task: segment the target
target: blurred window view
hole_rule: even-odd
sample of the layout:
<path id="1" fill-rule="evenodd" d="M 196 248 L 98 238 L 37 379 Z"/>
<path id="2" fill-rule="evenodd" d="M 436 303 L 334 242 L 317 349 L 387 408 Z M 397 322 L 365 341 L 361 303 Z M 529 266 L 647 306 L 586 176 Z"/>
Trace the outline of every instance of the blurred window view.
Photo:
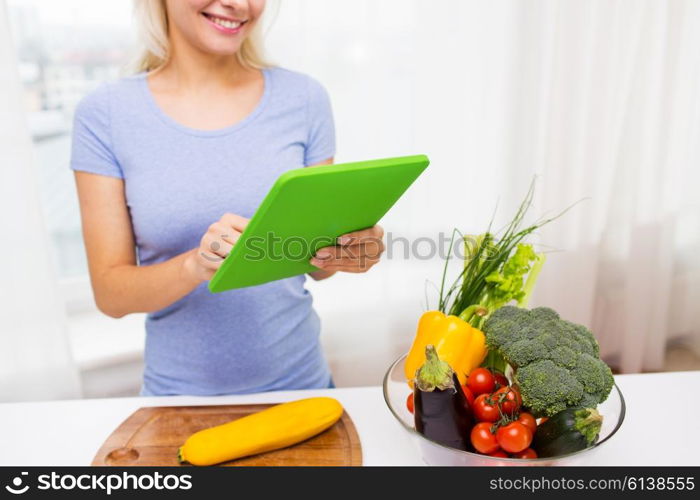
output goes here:
<path id="1" fill-rule="evenodd" d="M 417 0 L 268 0 L 264 37 L 268 62 L 311 75 L 324 85 L 331 96 L 338 142 L 337 162 L 425 153 L 432 165 L 380 223 L 396 238 L 437 238 L 457 227 L 466 234 L 482 233 L 493 216 L 495 228 L 510 220 L 534 175 L 539 176 L 532 217 L 551 215 L 579 200 L 584 200 L 559 221 L 532 235 L 536 244 L 550 253 L 531 304 L 550 306 L 569 320 L 589 326 L 597 336 L 605 359 L 624 373 L 698 368 L 700 364 L 700 231 L 700 207 L 696 190 L 700 180 L 700 3 L 695 0 L 614 2 L 490 2 L 482 0 L 443 0 L 430 10 Z M 72 116 L 80 99 L 103 82 L 124 76 L 135 42 L 130 0 L 0 0 L 7 5 L 36 159 L 40 196 L 53 264 L 60 279 L 58 294 L 65 305 L 72 356 L 80 371 L 84 396 L 135 395 L 140 388 L 144 339 L 143 314 L 135 314 L 116 320 L 100 313 L 95 306 L 89 282 L 73 175 L 69 168 Z M 377 384 L 390 362 L 406 351 L 426 297 L 434 306 L 443 260 L 404 259 L 399 245 L 392 259 L 384 258 L 380 270 L 357 279 L 342 275 L 320 282 L 306 282 L 323 323 L 323 344 L 337 384 L 348 386 Z M 0 365 L 15 363 L 11 350 L 0 345 Z M 32 336 L 22 340 L 35 353 Z"/>
<path id="2" fill-rule="evenodd" d="M 86 0 L 8 0 L 9 15 L 23 89 L 28 122 L 35 150 L 40 193 L 46 228 L 50 232 L 51 251 L 59 277 L 64 280 L 87 276 L 87 265 L 81 236 L 79 210 L 72 173 L 69 169 L 72 116 L 79 100 L 102 82 L 118 77 L 123 71 L 130 57 L 133 40 L 131 25 L 131 1 L 97 2 Z"/>

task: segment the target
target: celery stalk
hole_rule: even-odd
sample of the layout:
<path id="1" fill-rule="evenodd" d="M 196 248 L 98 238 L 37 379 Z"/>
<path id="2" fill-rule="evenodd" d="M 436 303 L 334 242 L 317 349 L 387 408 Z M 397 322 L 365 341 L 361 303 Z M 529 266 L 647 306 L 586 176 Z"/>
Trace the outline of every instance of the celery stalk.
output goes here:
<path id="1" fill-rule="evenodd" d="M 517 303 L 518 307 L 525 308 L 528 306 L 530 298 L 534 289 L 537 279 L 546 260 L 546 255 L 543 253 L 538 253 L 534 262 L 529 272 L 523 289 L 524 293 L 523 297 Z"/>

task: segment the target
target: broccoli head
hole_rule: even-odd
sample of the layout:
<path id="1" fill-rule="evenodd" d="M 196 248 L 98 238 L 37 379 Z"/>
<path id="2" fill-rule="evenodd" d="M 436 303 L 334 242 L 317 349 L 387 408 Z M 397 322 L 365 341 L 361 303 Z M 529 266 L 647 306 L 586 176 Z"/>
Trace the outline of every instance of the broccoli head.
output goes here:
<path id="1" fill-rule="evenodd" d="M 593 407 L 607 398 L 613 386 L 613 377 L 610 369 L 599 357 L 599 345 L 587 327 L 561 319 L 553 309 L 541 307 L 529 310 L 506 305 L 494 312 L 485 323 L 483 329 L 488 347 L 498 352 L 515 370 L 514 379 L 520 390 L 524 406 L 528 407 L 535 416 L 551 416 L 569 407 L 583 406 Z"/>
<path id="2" fill-rule="evenodd" d="M 570 371 L 558 365 L 550 359 L 542 359 L 533 362 L 521 368 L 516 372 L 515 379 L 523 399 L 523 405 L 529 408 L 535 416 L 551 416 L 571 406 L 577 406 L 584 394 L 584 387 Z"/>

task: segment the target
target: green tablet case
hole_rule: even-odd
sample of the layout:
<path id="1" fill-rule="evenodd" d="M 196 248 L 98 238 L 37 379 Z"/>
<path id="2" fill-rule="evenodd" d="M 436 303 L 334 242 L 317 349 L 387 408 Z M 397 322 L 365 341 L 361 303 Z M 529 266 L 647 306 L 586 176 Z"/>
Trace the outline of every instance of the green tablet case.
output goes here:
<path id="1" fill-rule="evenodd" d="M 296 169 L 284 173 L 276 181 L 225 260 L 209 282 L 209 291 L 216 293 L 231 289 L 256 285 L 317 270 L 309 261 L 319 248 L 335 244 L 337 236 L 373 226 L 378 222 L 430 163 L 425 155 L 403 157 Z"/>

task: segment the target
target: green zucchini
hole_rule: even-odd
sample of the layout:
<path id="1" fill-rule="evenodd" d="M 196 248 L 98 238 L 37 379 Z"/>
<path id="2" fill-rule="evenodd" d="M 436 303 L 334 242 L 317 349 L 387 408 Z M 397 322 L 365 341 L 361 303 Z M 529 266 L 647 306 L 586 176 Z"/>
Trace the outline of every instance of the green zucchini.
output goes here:
<path id="1" fill-rule="evenodd" d="M 603 418 L 597 410 L 592 408 L 569 408 L 556 414 L 537 427 L 533 441 L 533 446 L 539 457 L 552 457 L 567 454 L 587 448 L 596 443 L 602 424 Z"/>

